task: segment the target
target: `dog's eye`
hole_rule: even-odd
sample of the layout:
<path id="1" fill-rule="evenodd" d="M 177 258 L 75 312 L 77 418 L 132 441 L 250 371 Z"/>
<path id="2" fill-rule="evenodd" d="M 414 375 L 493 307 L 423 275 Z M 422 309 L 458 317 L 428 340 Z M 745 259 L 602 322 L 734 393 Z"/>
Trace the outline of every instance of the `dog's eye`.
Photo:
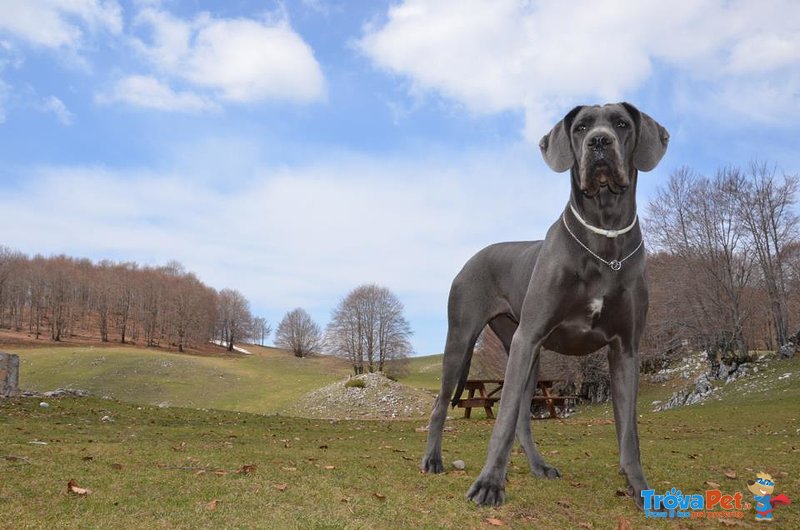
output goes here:
<path id="1" fill-rule="evenodd" d="M 583 132 L 587 130 L 588 128 L 585 123 L 580 123 L 576 125 L 576 131 Z"/>
<path id="2" fill-rule="evenodd" d="M 626 128 L 628 127 L 628 123 L 623 120 L 618 120 L 616 124 L 616 127 L 619 128 Z"/>

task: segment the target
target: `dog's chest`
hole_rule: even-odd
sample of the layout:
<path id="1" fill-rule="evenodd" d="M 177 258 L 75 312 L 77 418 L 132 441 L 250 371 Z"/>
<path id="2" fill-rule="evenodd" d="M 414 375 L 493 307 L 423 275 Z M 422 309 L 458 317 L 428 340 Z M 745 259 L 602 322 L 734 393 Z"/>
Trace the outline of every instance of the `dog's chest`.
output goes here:
<path id="1" fill-rule="evenodd" d="M 597 297 L 595 298 L 591 298 L 587 306 L 589 317 L 593 319 L 599 317 L 602 311 L 604 304 L 604 297 Z"/>

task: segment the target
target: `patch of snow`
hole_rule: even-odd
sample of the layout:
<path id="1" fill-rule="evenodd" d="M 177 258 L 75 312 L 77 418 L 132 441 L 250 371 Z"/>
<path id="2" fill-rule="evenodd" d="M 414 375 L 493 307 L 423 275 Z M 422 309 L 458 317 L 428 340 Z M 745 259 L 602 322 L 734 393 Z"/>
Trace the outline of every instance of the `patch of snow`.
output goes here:
<path id="1" fill-rule="evenodd" d="M 246 355 L 253 355 L 250 351 L 240 347 L 233 345 L 233 350 Z M 216 345 L 227 348 L 228 344 L 223 341 L 219 340 L 211 340 L 210 342 Z"/>

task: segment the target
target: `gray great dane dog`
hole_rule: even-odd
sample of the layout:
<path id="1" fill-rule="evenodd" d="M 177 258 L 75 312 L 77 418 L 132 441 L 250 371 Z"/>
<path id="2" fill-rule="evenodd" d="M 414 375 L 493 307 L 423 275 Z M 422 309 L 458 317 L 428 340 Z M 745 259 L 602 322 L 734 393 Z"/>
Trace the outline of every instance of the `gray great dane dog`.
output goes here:
<path id="1" fill-rule="evenodd" d="M 421 466 L 423 472 L 444 472 L 440 442 L 449 402 L 458 398 L 468 375 L 474 344 L 487 323 L 504 344 L 508 357 L 500 410 L 491 436 L 485 465 L 466 496 L 479 505 L 499 505 L 505 501 L 504 489 L 510 452 L 516 435 L 536 477 L 559 478 L 559 471 L 546 463 L 536 448 L 531 431 L 530 403 L 537 381 L 541 347 L 569 355 L 586 355 L 607 345 L 617 437 L 620 454 L 620 468 L 638 505 L 642 507 L 641 491 L 648 488 L 640 460 L 636 407 L 639 379 L 639 345 L 645 323 L 648 303 L 642 234 L 637 219 L 635 195 L 638 171 L 651 171 L 665 154 L 669 135 L 661 125 L 629 103 L 574 107 L 539 143 L 545 161 L 555 172 L 571 171 L 571 198 L 562 215 L 549 229 L 544 241 L 496 243 L 480 251 L 467 262 L 452 284 L 448 305 L 448 328 L 440 390 L 431 415 L 427 445 Z"/>

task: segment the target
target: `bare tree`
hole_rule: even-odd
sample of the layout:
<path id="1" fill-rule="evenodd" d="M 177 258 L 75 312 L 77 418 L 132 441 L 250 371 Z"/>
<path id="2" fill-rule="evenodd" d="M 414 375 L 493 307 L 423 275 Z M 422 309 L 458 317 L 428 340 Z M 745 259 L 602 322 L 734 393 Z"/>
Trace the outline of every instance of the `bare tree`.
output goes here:
<path id="1" fill-rule="evenodd" d="M 785 261 L 787 250 L 798 238 L 798 217 L 793 207 L 796 202 L 798 189 L 800 182 L 797 176 L 783 175 L 782 181 L 776 177 L 776 168 L 763 163 L 752 162 L 749 167 L 749 181 L 741 190 L 737 211 L 741 220 L 748 228 L 753 245 L 756 251 L 765 288 L 768 295 L 778 349 L 789 340 L 786 284 L 789 271 Z"/>
<path id="2" fill-rule="evenodd" d="M 271 333 L 272 329 L 266 318 L 260 317 L 254 317 L 253 322 L 252 337 L 254 341 L 258 342 L 259 345 L 264 346 L 264 343 Z"/>
<path id="3" fill-rule="evenodd" d="M 219 316 L 223 335 L 223 339 L 227 346 L 228 351 L 232 351 L 234 346 L 235 341 L 240 341 L 248 338 L 252 325 L 252 316 L 247 299 L 239 291 L 231 289 L 223 289 L 219 294 Z"/>
<path id="4" fill-rule="evenodd" d="M 287 313 L 278 325 L 275 338 L 275 344 L 279 347 L 292 351 L 296 357 L 305 357 L 319 352 L 322 346 L 322 333 L 319 325 L 315 323 L 309 314 L 303 308 L 297 308 Z"/>
<path id="5" fill-rule="evenodd" d="M 746 354 L 748 347 L 742 330 L 749 315 L 746 298 L 752 275 L 754 259 L 747 232 L 737 213 L 738 196 L 747 181 L 736 168 L 726 168 L 717 172 L 713 179 L 700 177 L 687 168 L 681 168 L 672 174 L 666 188 L 659 189 L 656 199 L 649 204 L 646 227 L 656 249 L 678 258 L 670 261 L 682 271 L 673 291 L 681 290 L 682 307 L 668 316 L 668 321 L 684 331 L 686 336 L 698 346 L 712 352 Z"/>
<path id="6" fill-rule="evenodd" d="M 409 339 L 412 334 L 409 324 L 403 315 L 403 305 L 389 289 L 372 284 L 360 286 L 351 291 L 339 304 L 334 311 L 326 332 L 326 344 L 331 352 L 347 359 L 351 362 L 355 373 L 383 371 L 387 363 L 406 358 L 412 350 Z"/>

